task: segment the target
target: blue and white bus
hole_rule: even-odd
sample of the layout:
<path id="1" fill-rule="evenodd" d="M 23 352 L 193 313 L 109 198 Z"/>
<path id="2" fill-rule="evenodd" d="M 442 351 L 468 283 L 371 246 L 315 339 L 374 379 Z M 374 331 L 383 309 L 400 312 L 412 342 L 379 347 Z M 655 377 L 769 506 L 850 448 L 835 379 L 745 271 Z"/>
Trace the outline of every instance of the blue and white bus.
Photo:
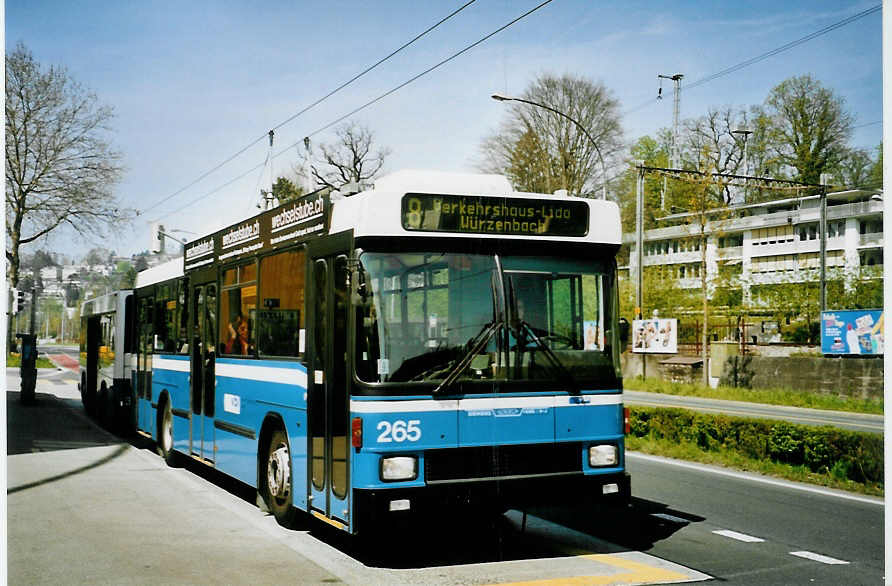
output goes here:
<path id="1" fill-rule="evenodd" d="M 140 273 L 135 292 L 136 369 L 134 375 L 137 430 L 155 439 L 164 458 L 192 457 L 254 487 L 276 520 L 287 525 L 300 510 L 352 534 L 396 518 L 471 502 L 495 508 L 604 497 L 628 500 L 630 484 L 624 461 L 624 433 L 628 418 L 623 406 L 615 255 L 621 243 L 619 211 L 613 202 L 554 195 L 517 193 L 502 176 L 403 171 L 378 180 L 374 188 L 349 196 L 319 191 L 187 244 L 182 264 Z"/>

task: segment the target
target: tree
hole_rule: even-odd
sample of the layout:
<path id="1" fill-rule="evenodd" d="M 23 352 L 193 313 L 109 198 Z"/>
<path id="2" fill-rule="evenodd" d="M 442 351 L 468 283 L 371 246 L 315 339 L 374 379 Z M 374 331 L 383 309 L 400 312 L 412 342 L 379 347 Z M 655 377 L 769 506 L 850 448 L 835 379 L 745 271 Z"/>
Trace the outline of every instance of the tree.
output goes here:
<path id="1" fill-rule="evenodd" d="M 64 68 L 53 66 L 43 69 L 21 42 L 12 53 L 6 54 L 5 105 L 6 210 L 8 277 L 13 287 L 19 282 L 20 248 L 46 236 L 61 226 L 68 226 L 81 235 L 101 233 L 107 228 L 122 228 L 131 214 L 122 209 L 112 192 L 122 174 L 121 155 L 113 149 L 107 138 L 113 113 L 110 107 L 99 104 L 97 98 L 70 78 Z"/>
<path id="2" fill-rule="evenodd" d="M 870 169 L 869 176 L 869 187 L 877 189 L 881 189 L 883 186 L 883 145 L 881 141 L 877 148 L 877 157 Z"/>
<path id="3" fill-rule="evenodd" d="M 618 102 L 604 85 L 585 78 L 568 75 L 543 74 L 533 81 L 522 94 L 521 99 L 548 107 L 544 108 L 521 102 L 512 102 L 508 116 L 498 131 L 485 138 L 480 147 L 482 158 L 478 166 L 482 171 L 506 175 L 518 190 L 549 193 L 562 188 L 575 195 L 599 190 L 606 180 L 605 171 L 619 156 L 623 145 Z M 546 108 L 550 108 L 575 120 L 578 124 Z"/>
<path id="4" fill-rule="evenodd" d="M 830 170 L 844 158 L 847 151 L 847 142 L 852 132 L 852 118 L 845 108 L 844 99 L 809 75 L 787 79 L 771 90 L 765 102 L 765 109 L 771 120 L 771 138 L 778 158 L 781 163 L 796 170 L 795 178 L 801 182 L 818 184 L 821 174 Z"/>
<path id="5" fill-rule="evenodd" d="M 91 267 L 95 266 L 104 265 L 109 257 L 109 254 L 107 250 L 100 248 L 92 248 L 87 254 L 84 259 L 87 265 Z"/>
<path id="6" fill-rule="evenodd" d="M 841 185 L 853 188 L 858 188 L 866 186 L 871 183 L 871 172 L 874 162 L 871 158 L 868 150 L 857 148 L 849 148 L 845 153 L 836 166 L 830 171 L 833 176 L 831 183 L 835 185 Z"/>
<path id="7" fill-rule="evenodd" d="M 383 167 L 385 159 L 391 152 L 389 148 L 383 147 L 373 149 L 374 136 L 371 130 L 355 122 L 349 122 L 335 129 L 336 141 L 331 144 L 320 145 L 321 157 L 310 165 L 312 176 L 320 186 L 338 189 L 349 183 L 365 183 L 376 177 Z"/>
<path id="8" fill-rule="evenodd" d="M 273 196 L 282 204 L 302 196 L 304 192 L 302 188 L 297 186 L 293 181 L 285 177 L 280 176 L 273 185 L 272 190 Z"/>

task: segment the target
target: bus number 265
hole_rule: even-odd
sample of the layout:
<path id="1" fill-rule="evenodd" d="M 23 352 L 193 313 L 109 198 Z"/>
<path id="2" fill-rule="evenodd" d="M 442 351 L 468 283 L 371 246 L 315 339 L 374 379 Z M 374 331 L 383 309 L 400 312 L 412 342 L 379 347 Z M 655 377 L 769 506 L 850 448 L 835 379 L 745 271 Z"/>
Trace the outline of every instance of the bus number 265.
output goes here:
<path id="1" fill-rule="evenodd" d="M 393 422 L 387 421 L 382 421 L 378 423 L 377 428 L 381 432 L 377 439 L 378 443 L 402 442 L 406 441 L 413 442 L 418 441 L 421 437 L 420 420 L 409 420 L 408 422 L 403 420 L 397 420 Z"/>

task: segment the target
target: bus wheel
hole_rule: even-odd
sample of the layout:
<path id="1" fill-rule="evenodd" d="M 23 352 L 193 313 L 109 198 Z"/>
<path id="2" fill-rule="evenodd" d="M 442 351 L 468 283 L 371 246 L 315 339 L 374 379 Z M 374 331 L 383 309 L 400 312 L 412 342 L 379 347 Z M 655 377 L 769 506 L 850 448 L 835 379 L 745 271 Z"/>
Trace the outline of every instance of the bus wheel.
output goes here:
<path id="1" fill-rule="evenodd" d="M 165 400 L 162 411 L 159 418 L 157 431 L 158 437 L 157 445 L 159 454 L 169 466 L 174 466 L 175 462 L 175 453 L 173 447 L 173 436 L 172 413 L 169 400 Z"/>
<path id="2" fill-rule="evenodd" d="M 296 511 L 293 507 L 293 494 L 290 451 L 286 434 L 280 429 L 276 429 L 272 434 L 268 446 L 261 482 L 263 487 L 262 494 L 268 508 L 279 524 L 287 527 L 293 523 Z"/>
<path id="3" fill-rule="evenodd" d="M 101 425 L 107 429 L 111 430 L 112 424 L 111 408 L 112 402 L 109 389 L 103 380 L 98 396 L 96 414 Z"/>

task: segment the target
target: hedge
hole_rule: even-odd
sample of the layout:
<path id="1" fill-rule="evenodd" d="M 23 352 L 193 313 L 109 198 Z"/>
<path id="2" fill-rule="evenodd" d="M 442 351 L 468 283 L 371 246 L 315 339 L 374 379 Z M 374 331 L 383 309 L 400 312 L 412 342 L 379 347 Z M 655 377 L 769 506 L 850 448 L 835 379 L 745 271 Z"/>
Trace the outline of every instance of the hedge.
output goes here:
<path id="1" fill-rule="evenodd" d="M 866 483 L 884 483 L 883 439 L 881 435 L 843 430 L 829 426 L 815 427 L 777 421 L 708 414 L 677 408 L 631 407 L 631 436 L 691 443 L 706 451 L 729 450 L 753 459 L 805 467 L 814 473 L 828 474 L 838 479 Z"/>

